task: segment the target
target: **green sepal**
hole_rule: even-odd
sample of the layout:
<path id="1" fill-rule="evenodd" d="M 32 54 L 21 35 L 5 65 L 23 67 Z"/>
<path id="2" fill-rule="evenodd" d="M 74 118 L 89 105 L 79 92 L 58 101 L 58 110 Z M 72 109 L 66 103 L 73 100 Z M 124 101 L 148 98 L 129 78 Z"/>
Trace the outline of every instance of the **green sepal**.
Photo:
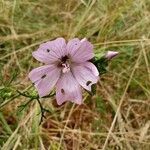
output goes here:
<path id="1" fill-rule="evenodd" d="M 101 75 L 106 73 L 107 71 L 108 63 L 108 59 L 106 59 L 103 55 L 101 58 L 95 57 L 94 58 L 92 61 L 93 64 L 94 62 L 94 64 L 97 68 L 100 74 Z"/>

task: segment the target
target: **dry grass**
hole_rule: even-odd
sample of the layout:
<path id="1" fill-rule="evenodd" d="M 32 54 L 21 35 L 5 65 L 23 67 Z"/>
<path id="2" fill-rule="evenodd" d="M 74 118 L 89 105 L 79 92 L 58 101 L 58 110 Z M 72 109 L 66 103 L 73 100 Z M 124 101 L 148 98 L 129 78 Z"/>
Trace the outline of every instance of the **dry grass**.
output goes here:
<path id="1" fill-rule="evenodd" d="M 46 150 L 114 150 L 118 149 L 129 150 L 150 150 L 150 0 L 144 0 L 60 0 L 0 0 L 0 149 L 5 150 L 37 150 L 35 149 Z M 109 67 L 109 72 L 101 77 L 101 79 L 97 86 L 97 94 L 92 97 L 84 92 L 84 104 L 80 106 L 71 103 L 67 103 L 59 107 L 56 104 L 55 99 L 51 98 L 41 99 L 42 105 L 50 111 L 40 126 L 39 124 L 40 116 L 40 109 L 36 100 L 31 102 L 22 112 L 18 111 L 18 106 L 28 101 L 28 98 L 21 96 L 16 92 L 17 90 L 34 92 L 34 90 L 27 76 L 29 71 L 40 64 L 32 58 L 31 52 L 35 50 L 40 43 L 62 36 L 67 39 L 77 37 L 81 38 L 86 37 L 95 45 L 95 53 L 100 53 L 109 50 L 115 50 L 120 52 L 119 57 L 112 61 Z"/>

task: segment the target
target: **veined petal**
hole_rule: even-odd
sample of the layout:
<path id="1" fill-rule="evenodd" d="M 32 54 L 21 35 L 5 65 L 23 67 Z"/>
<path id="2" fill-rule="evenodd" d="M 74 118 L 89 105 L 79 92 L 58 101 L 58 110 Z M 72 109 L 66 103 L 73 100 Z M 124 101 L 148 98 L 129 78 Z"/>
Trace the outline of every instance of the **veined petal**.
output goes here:
<path id="1" fill-rule="evenodd" d="M 76 39 L 76 38 L 74 39 L 69 41 L 67 45 L 67 51 L 70 55 L 71 56 L 71 60 L 74 62 L 81 63 L 79 62 L 84 62 L 93 58 L 94 56 L 93 49 L 93 45 L 85 38 L 80 41 L 78 40 L 80 39 Z"/>
<path id="2" fill-rule="evenodd" d="M 34 83 L 37 81 L 41 80 L 42 77 L 50 72 L 53 68 L 53 66 L 51 65 L 45 65 L 34 69 L 30 72 L 28 76 L 29 76 L 30 80 Z"/>
<path id="3" fill-rule="evenodd" d="M 97 83 L 99 78 L 99 76 L 95 76 L 95 74 L 98 74 L 94 71 L 92 70 L 94 69 L 89 69 L 89 65 L 88 67 L 84 65 L 86 64 L 79 64 L 77 65 L 78 64 L 72 66 L 72 68 L 73 76 L 74 74 L 75 78 L 82 87 L 89 91 L 91 91 L 91 85 Z"/>
<path id="4" fill-rule="evenodd" d="M 90 62 L 85 62 L 83 65 L 89 69 L 90 69 L 90 70 L 95 76 L 99 76 L 99 72 L 94 64 Z"/>
<path id="5" fill-rule="evenodd" d="M 77 38 L 76 38 L 69 40 L 69 42 L 67 44 L 67 53 L 71 56 L 75 55 L 74 54 L 79 48 L 81 44 L 80 40 Z"/>
<path id="6" fill-rule="evenodd" d="M 66 43 L 64 38 L 58 38 L 55 40 L 46 42 L 46 43 L 41 44 L 37 51 L 35 51 L 32 53 L 34 58 L 43 63 L 48 64 L 52 63 L 56 61 L 62 57 L 66 55 Z"/>
<path id="7" fill-rule="evenodd" d="M 56 98 L 58 105 L 60 105 L 64 102 L 66 101 L 70 101 L 75 103 L 80 104 L 82 103 L 82 97 L 81 88 L 80 86 L 73 76 L 71 72 L 66 73 L 62 74 L 61 78 L 58 81 L 56 87 Z"/>
<path id="8" fill-rule="evenodd" d="M 60 76 L 61 70 L 54 65 L 46 65 L 41 67 L 40 67 L 32 70 L 29 74 L 29 76 L 30 80 L 34 83 L 36 88 L 38 92 L 40 97 L 42 97 L 48 95 L 52 89 L 54 87 Z"/>

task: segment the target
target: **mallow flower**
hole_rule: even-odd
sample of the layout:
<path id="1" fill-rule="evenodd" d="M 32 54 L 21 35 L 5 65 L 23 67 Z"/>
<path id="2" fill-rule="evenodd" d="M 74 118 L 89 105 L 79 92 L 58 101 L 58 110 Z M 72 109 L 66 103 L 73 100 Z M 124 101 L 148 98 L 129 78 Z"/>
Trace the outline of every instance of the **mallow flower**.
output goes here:
<path id="1" fill-rule="evenodd" d="M 41 44 L 37 50 L 32 53 L 33 57 L 44 64 L 43 66 L 37 68 L 32 70 L 29 74 L 30 81 L 31 80 L 34 84 L 34 85 L 37 90 L 40 97 L 43 97 L 49 94 L 51 90 L 55 87 L 56 87 L 56 98 L 58 105 L 62 105 L 61 104 L 66 101 L 70 101 L 73 102 L 77 104 L 82 104 L 82 88 L 86 89 L 87 91 L 91 91 L 91 87 L 92 85 L 97 83 L 99 78 L 99 73 L 95 65 L 88 60 L 91 60 L 94 56 L 93 49 L 93 45 L 85 38 L 81 40 L 77 38 L 72 39 L 68 41 L 68 43 L 67 44 L 64 38 L 56 38 L 58 39 Z"/>

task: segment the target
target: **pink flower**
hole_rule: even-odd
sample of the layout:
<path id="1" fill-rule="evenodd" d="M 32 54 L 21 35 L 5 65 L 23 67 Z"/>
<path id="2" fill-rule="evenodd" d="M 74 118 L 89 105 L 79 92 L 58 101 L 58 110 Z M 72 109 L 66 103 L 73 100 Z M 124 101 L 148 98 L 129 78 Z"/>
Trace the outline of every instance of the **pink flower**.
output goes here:
<path id="1" fill-rule="evenodd" d="M 118 55 L 118 52 L 114 51 L 108 51 L 105 56 L 108 60 L 110 60 L 114 57 Z"/>
<path id="2" fill-rule="evenodd" d="M 58 105 L 60 105 L 64 102 L 67 101 L 71 101 L 75 103 L 80 104 L 82 103 L 82 99 L 81 86 L 85 89 L 89 91 L 91 91 L 91 85 L 97 83 L 97 82 L 99 78 L 99 73 L 95 65 L 88 61 L 94 57 L 93 49 L 93 45 L 85 38 L 80 41 L 77 37 L 71 40 L 66 44 L 66 43 L 65 39 L 61 38 L 57 38 L 56 40 L 46 42 L 46 43 L 41 44 L 37 51 L 33 52 L 33 57 L 39 61 L 45 64 L 45 65 L 32 70 L 29 74 L 29 78 L 34 84 L 38 92 L 40 97 L 42 97 L 48 95 L 52 89 L 56 86 L 56 98 Z"/>

